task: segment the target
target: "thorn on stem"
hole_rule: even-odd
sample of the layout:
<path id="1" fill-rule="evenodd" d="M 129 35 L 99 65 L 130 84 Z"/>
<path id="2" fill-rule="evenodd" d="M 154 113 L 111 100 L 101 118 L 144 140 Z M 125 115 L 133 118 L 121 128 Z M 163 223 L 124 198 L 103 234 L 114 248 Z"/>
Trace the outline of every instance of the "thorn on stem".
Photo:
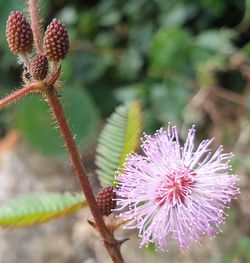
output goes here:
<path id="1" fill-rule="evenodd" d="M 131 239 L 129 238 L 124 238 L 126 239 L 118 240 L 119 246 L 119 247 L 124 243 L 129 240 Z"/>
<path id="2" fill-rule="evenodd" d="M 109 245 L 117 248 L 120 249 L 121 245 L 130 239 L 131 238 L 125 238 L 121 240 L 116 240 L 116 238 L 114 242 L 112 242 L 112 243 L 106 240 L 105 243 L 109 244 Z M 104 241 L 103 239 L 102 241 Z"/>
<path id="3" fill-rule="evenodd" d="M 90 220 L 87 220 L 88 223 L 96 230 L 97 230 L 97 227 L 96 223 Z"/>

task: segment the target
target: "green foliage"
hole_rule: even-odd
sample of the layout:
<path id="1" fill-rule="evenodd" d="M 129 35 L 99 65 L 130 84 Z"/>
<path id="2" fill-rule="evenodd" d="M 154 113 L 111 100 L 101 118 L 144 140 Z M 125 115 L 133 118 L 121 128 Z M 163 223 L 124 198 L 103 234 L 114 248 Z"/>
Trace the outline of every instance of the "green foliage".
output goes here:
<path id="1" fill-rule="evenodd" d="M 139 53 L 138 52 L 135 48 L 129 48 L 124 53 L 121 58 L 118 65 L 118 76 L 120 75 L 127 80 L 132 80 L 136 78 L 142 66 L 143 61 L 142 60 Z M 126 66 L 129 65 L 130 65 L 130 67 Z"/>
<path id="2" fill-rule="evenodd" d="M 150 69 L 153 73 L 163 75 L 167 73 L 169 74 L 173 74 L 173 72 L 184 72 L 182 73 L 188 72 L 189 63 L 190 63 L 189 57 L 190 49 L 191 42 L 192 40 L 188 32 L 179 28 L 162 28 L 155 36 L 153 42 L 151 53 L 151 65 Z"/>
<path id="3" fill-rule="evenodd" d="M 171 81 L 169 80 L 162 84 L 158 83 L 153 86 L 150 96 L 151 101 L 152 105 L 152 109 L 155 115 L 157 115 L 158 119 L 166 123 L 170 120 L 174 121 L 176 124 L 180 124 L 180 120 L 182 120 L 182 114 L 185 107 L 191 94 L 191 89 L 189 83 L 183 83 L 180 81 Z"/>
<path id="4" fill-rule="evenodd" d="M 229 253 L 224 256 L 224 261 L 222 262 L 230 262 L 228 263 L 235 262 L 250 262 L 250 238 L 248 237 L 242 237 L 237 243 L 229 252 Z"/>
<path id="5" fill-rule="evenodd" d="M 114 179 L 115 171 L 120 167 L 122 167 L 125 160 L 127 154 L 131 152 L 136 150 L 139 144 L 141 134 L 142 130 L 142 115 L 139 102 L 134 102 L 126 104 L 117 108 L 115 112 L 111 115 L 103 129 L 101 134 L 99 138 L 99 142 L 97 148 L 96 164 L 97 168 L 96 172 L 103 187 L 114 184 Z"/>
<path id="6" fill-rule="evenodd" d="M 30 226 L 43 223 L 48 221 L 54 219 L 61 217 L 70 215 L 74 213 L 86 205 L 85 201 L 82 194 L 73 194 L 67 193 L 63 194 L 55 193 L 43 193 L 41 194 L 35 194 L 25 195 L 13 200 L 8 201 L 0 206 L 0 227 L 7 228 L 14 228 Z"/>
<path id="7" fill-rule="evenodd" d="M 88 93 L 92 111 L 100 112 L 102 117 L 108 117 L 112 112 L 114 107 L 129 100 L 138 99 L 145 105 L 150 117 L 145 124 L 145 130 L 153 130 L 169 121 L 182 123 L 186 103 L 198 90 L 201 86 L 219 83 L 215 73 L 219 70 L 228 71 L 230 57 L 240 51 L 245 58 L 249 55 L 248 38 L 246 32 L 249 22 L 248 16 L 249 3 L 242 0 L 229 0 L 225 3 L 219 0 L 188 1 L 184 0 L 159 0 L 155 1 L 145 0 L 116 1 L 112 0 L 86 2 L 63 0 L 42 1 L 41 9 L 45 15 L 44 25 L 48 24 L 53 16 L 62 19 L 69 31 L 71 51 L 63 63 L 63 81 L 69 89 L 85 87 L 84 96 Z M 16 58 L 8 49 L 3 30 L 0 34 L 0 70 L 5 71 L 0 76 L 0 82 L 5 90 L 1 89 L 1 95 L 6 94 L 8 89 L 19 86 Z M 25 4 L 16 0 L 6 1 L 1 5 L 0 16 L 0 27 L 4 29 L 8 13 L 13 9 L 19 9 L 25 12 Z M 44 140 L 42 152 L 49 152 L 56 156 L 61 154 L 59 148 L 55 149 L 48 140 Z M 29 132 L 36 134 L 37 130 L 34 125 L 30 125 Z M 27 139 L 33 146 L 39 149 L 35 139 Z M 80 142 L 82 136 L 77 129 L 73 130 Z M 26 138 L 31 136 L 22 128 L 20 130 Z M 20 116 L 20 109 L 16 107 L 14 114 Z M 72 126 L 84 125 L 81 121 Z M 82 105 L 82 112 L 87 112 Z M 236 84 L 234 89 L 239 91 Z M 38 107 L 43 107 L 37 102 Z"/>
<path id="8" fill-rule="evenodd" d="M 23 100 L 18 102 L 16 106 L 17 110 L 13 122 L 14 127 L 20 131 L 29 143 L 44 154 L 49 155 L 54 155 L 59 156 L 66 153 L 66 151 L 63 147 L 63 141 L 58 131 L 54 126 L 54 122 L 49 111 L 48 105 L 40 98 L 36 96 L 28 97 Z M 73 88 L 71 89 L 65 89 L 63 92 L 65 109 L 66 115 L 69 119 L 69 123 L 73 130 L 73 134 L 77 134 L 76 139 L 76 143 L 81 144 L 86 143 L 95 127 L 98 115 L 97 109 L 85 91 Z"/>
<path id="9" fill-rule="evenodd" d="M 75 84 L 73 85 L 77 86 L 77 83 L 85 84 L 89 84 L 93 82 L 102 76 L 107 68 L 112 62 L 112 57 L 108 55 L 104 55 L 100 57 L 100 56 L 94 53 L 89 52 L 83 53 L 85 52 L 76 52 L 71 55 L 67 56 L 69 57 L 64 62 L 63 72 L 64 70 L 66 75 L 65 74 L 66 82 L 69 78 L 71 80 L 69 81 L 70 85 Z"/>
<path id="10" fill-rule="evenodd" d="M 233 31 L 227 30 L 208 30 L 196 36 L 193 42 L 191 52 L 191 61 L 194 68 L 198 74 L 202 71 L 202 73 L 207 72 L 206 74 L 210 74 L 211 69 L 224 69 L 227 65 L 229 56 L 236 52 L 236 48 L 234 46 L 232 41 L 235 36 L 234 35 Z"/>
<path id="11" fill-rule="evenodd" d="M 49 109 L 48 105 L 39 98 L 34 96 L 28 97 L 23 100 L 18 102 L 16 106 L 18 108 L 14 121 L 14 127 L 21 132 L 26 140 L 35 148 L 39 150 L 44 154 L 59 154 L 61 151 L 60 144 L 62 147 L 62 140 L 57 130 L 53 126 L 53 121 L 49 113 Z"/>

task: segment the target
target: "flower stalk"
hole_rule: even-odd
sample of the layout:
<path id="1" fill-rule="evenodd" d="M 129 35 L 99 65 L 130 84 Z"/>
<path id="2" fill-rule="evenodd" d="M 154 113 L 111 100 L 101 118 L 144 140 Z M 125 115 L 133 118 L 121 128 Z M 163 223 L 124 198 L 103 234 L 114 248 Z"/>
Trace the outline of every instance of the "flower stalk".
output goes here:
<path id="1" fill-rule="evenodd" d="M 8 20 L 6 30 L 6 34 L 11 51 L 15 54 L 20 55 L 31 77 L 27 79 L 28 84 L 22 88 L 12 93 L 6 97 L 0 100 L 0 108 L 8 105 L 14 102 L 28 94 L 34 92 L 40 92 L 50 107 L 52 111 L 64 141 L 74 167 L 79 183 L 88 203 L 90 209 L 95 221 L 96 230 L 100 232 L 105 246 L 114 263 L 124 263 L 120 250 L 120 247 L 124 240 L 116 240 L 113 235 L 113 230 L 105 224 L 99 207 L 98 206 L 81 158 L 64 114 L 64 109 L 58 96 L 57 88 L 57 82 L 61 74 L 60 60 L 65 58 L 69 48 L 67 31 L 63 23 L 56 19 L 54 19 L 47 29 L 44 38 L 41 29 L 41 22 L 39 12 L 38 0 L 28 0 L 28 10 L 30 14 L 31 22 L 31 27 L 21 12 L 17 11 L 11 13 Z M 35 43 L 36 55 L 31 62 L 29 57 L 25 52 L 32 52 L 33 38 Z M 17 20 L 24 25 L 22 34 L 18 33 L 16 21 Z M 53 65 L 52 70 L 48 72 L 48 59 Z M 23 35 L 28 36 L 28 41 L 23 41 Z M 55 43 L 57 48 L 57 53 L 54 52 Z"/>
<path id="2" fill-rule="evenodd" d="M 42 32 L 41 21 L 39 13 L 39 3 L 38 5 L 39 0 L 29 0 L 28 3 L 28 10 L 30 14 L 31 20 L 31 26 L 33 33 L 35 46 L 37 53 L 42 53 L 43 49 L 42 41 L 43 37 L 42 36 Z"/>
<path id="3" fill-rule="evenodd" d="M 115 239 L 112 232 L 109 230 L 105 224 L 99 209 L 92 189 L 89 182 L 82 160 L 80 156 L 72 135 L 71 131 L 66 120 L 63 107 L 58 97 L 56 87 L 55 89 L 54 85 L 59 77 L 61 72 L 59 66 L 59 70 L 54 73 L 53 71 L 51 76 L 50 76 L 46 85 L 45 83 L 42 90 L 45 95 L 46 101 L 48 103 L 52 110 L 60 131 L 65 143 L 66 148 L 68 151 L 78 179 L 79 183 L 89 205 L 89 207 L 94 218 L 97 228 L 101 235 L 105 246 L 108 252 L 114 263 L 124 263 L 122 256 L 120 252 L 121 241 Z M 34 33 L 34 40 L 37 52 L 41 53 L 43 49 L 42 44 L 42 35 L 41 30 L 39 13 L 38 6 L 38 0 L 29 0 L 29 10 L 31 18 L 31 26 Z M 66 35 L 65 38 L 67 40 Z"/>
<path id="4" fill-rule="evenodd" d="M 124 262 L 119 249 L 120 245 L 120 241 L 116 240 L 106 226 L 103 219 L 97 204 L 85 170 L 80 156 L 76 146 L 71 132 L 64 114 L 64 110 L 62 105 L 56 93 L 54 88 L 50 88 L 52 89 L 47 89 L 46 95 L 48 104 L 49 104 L 52 110 L 60 131 L 65 142 L 65 145 L 68 151 L 75 169 L 78 180 L 83 191 L 92 213 L 96 224 L 99 231 L 102 236 L 105 246 L 114 262 L 116 263 L 120 263 Z"/>

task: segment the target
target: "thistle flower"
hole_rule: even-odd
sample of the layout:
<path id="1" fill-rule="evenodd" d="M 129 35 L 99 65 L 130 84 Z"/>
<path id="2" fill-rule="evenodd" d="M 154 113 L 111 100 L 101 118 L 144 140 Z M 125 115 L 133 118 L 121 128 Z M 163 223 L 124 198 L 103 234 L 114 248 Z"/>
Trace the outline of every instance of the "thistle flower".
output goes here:
<path id="1" fill-rule="evenodd" d="M 177 128 L 169 124 L 167 131 L 160 129 L 154 136 L 144 135 L 142 147 L 144 156 L 133 153 L 127 157 L 124 167 L 117 174 L 116 200 L 119 213 L 118 216 L 126 220 L 125 228 L 135 228 L 139 229 L 139 237 L 141 237 L 141 246 L 146 246 L 152 241 L 158 249 L 165 251 L 168 247 L 168 242 L 171 237 L 177 241 L 182 249 L 187 249 L 192 240 L 199 243 L 203 234 L 212 237 L 220 231 L 220 225 L 224 220 L 226 215 L 223 210 L 227 207 L 229 203 L 239 192 L 237 185 L 238 180 L 236 176 L 232 175 L 229 160 L 232 156 L 232 153 L 224 153 L 221 145 L 213 154 L 209 148 L 213 139 L 202 141 L 196 150 L 194 142 L 195 136 L 195 130 L 193 126 L 189 131 L 183 147 L 180 144 Z"/>

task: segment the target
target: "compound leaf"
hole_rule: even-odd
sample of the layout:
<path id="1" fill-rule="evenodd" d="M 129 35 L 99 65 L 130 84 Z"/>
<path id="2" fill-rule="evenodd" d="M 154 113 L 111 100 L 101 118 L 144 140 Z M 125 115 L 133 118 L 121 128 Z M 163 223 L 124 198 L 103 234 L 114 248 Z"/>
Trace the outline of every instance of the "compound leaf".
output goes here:
<path id="1" fill-rule="evenodd" d="M 14 228 L 30 226 L 43 223 L 57 218 L 70 215 L 74 213 L 83 207 L 88 206 L 82 194 L 75 194 L 67 193 L 63 194 L 57 193 L 43 193 L 41 194 L 36 194 L 24 195 L 18 198 L 8 201 L 0 206 L 0 227 L 7 228 Z"/>
<path id="2" fill-rule="evenodd" d="M 131 152 L 136 150 L 139 146 L 140 138 L 142 130 L 142 115 L 141 108 L 139 102 L 135 101 L 134 102 L 128 103 L 117 108 L 115 112 L 111 115 L 103 129 L 99 138 L 99 142 L 97 147 L 96 164 L 97 168 L 96 172 L 103 187 L 114 184 L 114 174 L 117 169 L 122 167 L 127 155 Z"/>

